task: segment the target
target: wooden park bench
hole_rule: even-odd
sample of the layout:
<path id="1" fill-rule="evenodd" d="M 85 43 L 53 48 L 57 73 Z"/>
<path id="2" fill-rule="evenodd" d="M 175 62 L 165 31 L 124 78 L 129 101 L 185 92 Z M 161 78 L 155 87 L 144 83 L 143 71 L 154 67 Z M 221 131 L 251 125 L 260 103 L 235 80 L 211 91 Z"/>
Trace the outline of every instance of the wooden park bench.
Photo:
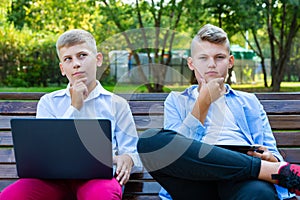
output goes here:
<path id="1" fill-rule="evenodd" d="M 256 93 L 264 107 L 268 115 L 277 143 L 279 149 L 286 161 L 300 164 L 300 93 Z M 0 191 L 9 184 L 18 179 L 16 169 L 10 125 L 10 119 L 15 118 L 34 118 L 36 113 L 36 107 L 38 99 L 46 93 L 8 93 L 2 92 L 0 95 Z M 163 128 L 163 103 L 168 94 L 166 93 L 138 93 L 134 94 L 118 94 L 127 99 L 131 108 L 138 131 L 140 133 L 145 130 L 151 128 Z M 160 185 L 146 172 L 144 173 L 137 173 L 132 175 L 129 181 L 125 186 L 124 196 L 123 200 L 159 200 L 158 193 L 160 189 Z"/>

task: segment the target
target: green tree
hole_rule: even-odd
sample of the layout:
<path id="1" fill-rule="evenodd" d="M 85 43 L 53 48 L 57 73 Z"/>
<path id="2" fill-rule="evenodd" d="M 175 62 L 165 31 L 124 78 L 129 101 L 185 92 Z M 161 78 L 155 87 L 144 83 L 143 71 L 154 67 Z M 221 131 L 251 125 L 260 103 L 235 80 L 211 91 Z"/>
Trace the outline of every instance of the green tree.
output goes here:
<path id="1" fill-rule="evenodd" d="M 291 0 L 241 0 L 233 2 L 229 0 L 213 0 L 209 1 L 204 1 L 204 6 L 211 12 L 211 16 L 216 16 L 212 19 L 218 19 L 218 24 L 230 33 L 235 32 L 239 32 L 247 39 L 244 33 L 249 30 L 253 37 L 254 44 L 249 41 L 247 42 L 261 59 L 264 76 L 265 85 L 267 88 L 267 76 L 264 64 L 267 50 L 265 49 L 270 49 L 271 67 L 272 83 L 273 91 L 279 91 L 281 83 L 283 79 L 291 53 L 291 47 L 294 40 L 299 29 L 300 24 L 299 1 Z M 263 45 L 265 38 L 263 34 L 259 34 L 260 30 L 264 31 L 268 37 L 269 42 L 268 46 Z"/>
<path id="2" fill-rule="evenodd" d="M 266 1 L 266 17 L 267 29 L 268 33 L 271 52 L 271 67 L 272 81 L 273 91 L 280 91 L 280 85 L 283 79 L 286 67 L 290 57 L 292 44 L 299 30 L 300 26 L 300 15 L 299 11 L 300 3 L 299 1 L 287 0 L 283 0 L 279 1 Z"/>
<path id="3" fill-rule="evenodd" d="M 185 0 L 179 1 L 172 0 L 168 1 L 163 0 L 157 1 L 152 0 L 152 2 L 135 0 L 135 3 L 130 4 L 126 4 L 121 1 L 110 0 L 102 0 L 100 5 L 102 5 L 100 10 L 111 20 L 112 20 L 125 39 L 128 48 L 132 53 L 137 65 L 138 72 L 142 81 L 147 88 L 149 92 L 162 92 L 167 68 L 162 66 L 169 66 L 171 59 L 171 51 L 173 47 L 175 34 L 174 30 L 178 28 L 180 20 L 184 10 Z M 141 65 L 141 61 L 138 54 L 141 51 L 146 52 L 148 57 L 149 63 L 153 72 L 153 80 L 149 80 L 149 79 L 144 72 Z M 134 37 L 130 37 L 129 33 L 131 29 L 139 29 Z M 150 29 L 144 28 L 149 26 L 154 27 L 155 31 L 150 34 L 145 31 Z M 137 48 L 137 40 L 142 42 L 141 48 Z M 154 58 L 151 57 L 150 53 L 154 53 Z"/>

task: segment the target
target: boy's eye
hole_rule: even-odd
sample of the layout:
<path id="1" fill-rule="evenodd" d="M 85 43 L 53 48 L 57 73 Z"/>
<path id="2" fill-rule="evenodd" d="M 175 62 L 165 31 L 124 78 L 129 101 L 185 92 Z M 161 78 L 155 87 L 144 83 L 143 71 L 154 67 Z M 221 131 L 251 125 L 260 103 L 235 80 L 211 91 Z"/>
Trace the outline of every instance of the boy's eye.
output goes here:
<path id="1" fill-rule="evenodd" d="M 88 55 L 86 53 L 82 53 L 78 56 L 80 57 L 83 58 L 81 57 L 86 57 Z"/>
<path id="2" fill-rule="evenodd" d="M 64 60 L 64 62 L 67 62 L 71 60 L 71 58 L 69 57 L 65 57 Z"/>
<path id="3" fill-rule="evenodd" d="M 218 58 L 216 59 L 224 59 L 226 57 L 222 55 L 220 55 L 216 57 Z"/>

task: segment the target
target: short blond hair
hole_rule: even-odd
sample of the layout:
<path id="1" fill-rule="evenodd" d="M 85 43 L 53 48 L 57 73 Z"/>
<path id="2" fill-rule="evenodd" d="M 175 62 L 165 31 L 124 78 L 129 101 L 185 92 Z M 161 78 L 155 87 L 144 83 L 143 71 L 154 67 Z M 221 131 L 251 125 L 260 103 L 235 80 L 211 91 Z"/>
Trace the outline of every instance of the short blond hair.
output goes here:
<path id="1" fill-rule="evenodd" d="M 86 43 L 92 51 L 93 53 L 97 54 L 97 48 L 95 39 L 91 33 L 87 31 L 79 29 L 74 29 L 65 32 L 61 35 L 60 36 L 57 41 L 56 44 L 57 55 L 59 56 L 59 50 L 64 47 L 68 47 L 73 46 L 79 44 Z"/>
<path id="2" fill-rule="evenodd" d="M 202 41 L 207 41 L 211 43 L 217 44 L 221 44 L 226 45 L 227 48 L 229 53 L 230 53 L 230 42 L 228 38 L 227 33 L 222 29 L 216 26 L 210 24 L 206 24 L 201 28 L 195 36 L 192 41 L 192 45 L 190 46 L 193 46 L 193 43 L 198 42 L 198 43 Z M 192 48 L 191 49 L 192 51 Z"/>

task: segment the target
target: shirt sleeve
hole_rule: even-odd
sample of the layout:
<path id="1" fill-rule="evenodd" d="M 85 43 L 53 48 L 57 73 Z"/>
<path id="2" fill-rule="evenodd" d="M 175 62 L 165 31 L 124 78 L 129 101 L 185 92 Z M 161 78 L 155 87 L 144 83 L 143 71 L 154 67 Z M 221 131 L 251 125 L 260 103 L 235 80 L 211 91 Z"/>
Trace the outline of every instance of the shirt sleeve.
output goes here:
<path id="1" fill-rule="evenodd" d="M 121 98 L 114 95 L 113 100 L 114 107 L 114 111 L 116 118 L 116 123 L 115 134 L 117 142 L 118 148 L 118 155 L 127 154 L 132 158 L 134 165 L 132 172 L 142 171 L 143 167 L 143 166 L 137 151 L 138 134 L 137 133 L 136 128 L 132 114 L 129 105 L 126 100 Z"/>
<path id="2" fill-rule="evenodd" d="M 45 94 L 45 95 L 41 97 L 37 105 L 37 109 L 36 118 L 56 118 L 54 110 L 52 109 L 51 102 L 51 97 L 50 99 L 49 94 Z"/>
<path id="3" fill-rule="evenodd" d="M 283 161 L 283 158 L 279 152 L 277 148 L 276 140 L 274 136 L 268 119 L 265 111 L 264 110 L 262 105 L 260 105 L 260 116 L 262 120 L 262 125 L 264 136 L 264 143 L 263 145 L 267 147 L 270 152 L 272 152 L 272 153 L 279 161 Z"/>
<path id="4" fill-rule="evenodd" d="M 36 118 L 73 118 L 80 113 L 76 108 L 71 105 L 65 105 L 68 107 L 64 114 L 62 116 L 58 116 L 57 111 L 57 105 L 55 105 L 55 103 L 52 99 L 52 98 L 51 94 L 47 94 L 43 96 L 42 96 L 38 103 L 37 108 Z"/>
<path id="5" fill-rule="evenodd" d="M 175 131 L 179 133 L 188 138 L 193 139 L 200 141 L 203 136 L 204 130 L 205 132 L 205 128 L 201 122 L 191 114 L 191 112 L 185 107 L 189 105 L 188 99 L 189 101 L 188 97 L 186 98 L 182 97 L 178 94 L 174 92 L 171 92 L 168 96 L 165 101 L 164 110 L 164 128 L 167 129 Z M 194 101 L 193 104 L 195 103 Z"/>

